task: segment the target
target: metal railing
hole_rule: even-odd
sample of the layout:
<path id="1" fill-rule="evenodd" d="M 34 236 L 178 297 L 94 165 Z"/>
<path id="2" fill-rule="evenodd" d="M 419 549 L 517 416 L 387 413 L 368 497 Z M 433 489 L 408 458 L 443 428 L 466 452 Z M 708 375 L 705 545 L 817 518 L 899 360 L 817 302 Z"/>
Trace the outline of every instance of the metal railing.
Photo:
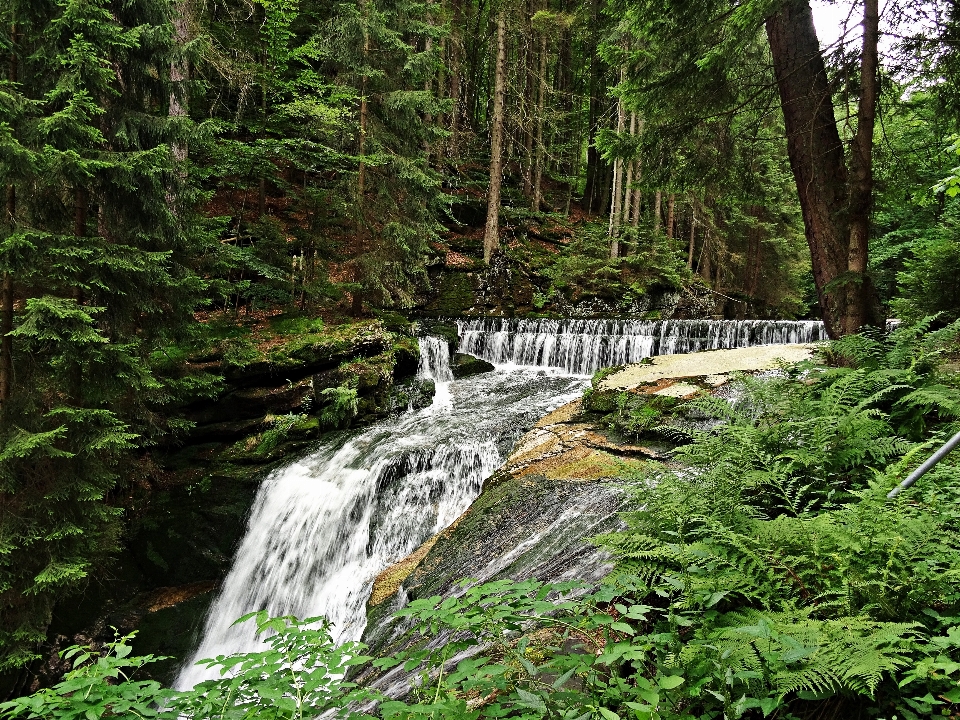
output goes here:
<path id="1" fill-rule="evenodd" d="M 960 432 L 958 432 L 934 454 L 914 471 L 903 481 L 895 488 L 890 491 L 887 495 L 888 500 L 896 497 L 904 490 L 910 487 L 920 478 L 936 465 L 948 454 L 960 444 Z"/>

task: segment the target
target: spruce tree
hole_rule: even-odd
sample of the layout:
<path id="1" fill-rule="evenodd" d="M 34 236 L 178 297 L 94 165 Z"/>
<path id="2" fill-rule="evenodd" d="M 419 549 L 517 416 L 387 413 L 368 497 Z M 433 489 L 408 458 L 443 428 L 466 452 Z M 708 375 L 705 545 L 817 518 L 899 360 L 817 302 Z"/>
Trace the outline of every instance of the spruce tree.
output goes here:
<path id="1" fill-rule="evenodd" d="M 174 171 L 170 148 L 186 124 L 167 119 L 172 33 L 166 0 L 51 0 L 7 5 L 4 19 L 8 42 L 19 69 L 17 82 L 6 84 L 0 124 L 0 180 L 15 198 L 0 244 L 0 269 L 11 278 L 15 312 L 9 334 L 13 378 L 0 417 L 0 669 L 27 663 L 44 634 L 55 601 L 79 587 L 117 544 L 120 515 L 111 498 L 119 483 L 119 462 L 163 428 L 155 411 L 174 388 L 151 371 L 151 355 L 176 336 L 190 316 L 198 283 L 188 268 L 188 239 L 171 208 L 181 174 Z"/>

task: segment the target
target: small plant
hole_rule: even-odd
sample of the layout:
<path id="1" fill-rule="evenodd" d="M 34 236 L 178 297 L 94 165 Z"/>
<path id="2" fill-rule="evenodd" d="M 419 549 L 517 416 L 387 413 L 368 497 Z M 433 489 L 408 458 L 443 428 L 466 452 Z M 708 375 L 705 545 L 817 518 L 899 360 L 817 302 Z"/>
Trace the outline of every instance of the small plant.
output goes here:
<path id="1" fill-rule="evenodd" d="M 337 427 L 356 416 L 358 409 L 358 393 L 356 388 L 345 386 L 338 386 L 322 390 L 319 394 L 326 401 L 320 411 L 320 419 L 325 425 Z"/>
<path id="2" fill-rule="evenodd" d="M 306 419 L 305 415 L 290 414 L 279 416 L 268 416 L 265 420 L 271 423 L 272 427 L 262 433 L 260 441 L 257 447 L 257 453 L 262 454 L 267 454 L 273 450 L 284 441 L 292 428 L 299 422 Z"/>

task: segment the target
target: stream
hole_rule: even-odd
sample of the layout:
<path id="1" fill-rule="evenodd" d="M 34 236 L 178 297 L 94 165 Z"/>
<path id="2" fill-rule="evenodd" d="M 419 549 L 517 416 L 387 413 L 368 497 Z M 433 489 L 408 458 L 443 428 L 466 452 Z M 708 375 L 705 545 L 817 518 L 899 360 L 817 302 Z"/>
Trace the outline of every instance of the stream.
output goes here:
<path id="1" fill-rule="evenodd" d="M 180 672 L 175 686 L 184 690 L 216 674 L 195 664 L 199 659 L 263 649 L 252 622 L 232 625 L 242 615 L 265 608 L 271 615 L 328 616 L 337 641 L 359 640 L 366 624 L 366 603 L 374 577 L 460 516 L 480 493 L 482 482 L 502 464 L 516 440 L 544 414 L 578 397 L 589 384 L 589 376 L 600 367 L 634 362 L 652 355 L 789 342 L 813 342 L 826 339 L 821 323 L 774 321 L 697 321 L 527 320 L 485 319 L 459 322 L 460 350 L 495 363 L 494 372 L 454 381 L 447 342 L 432 336 L 421 337 L 420 375 L 435 380 L 436 392 L 432 406 L 326 439 L 314 452 L 269 474 L 258 491 L 232 567 L 208 613 L 197 650 Z"/>

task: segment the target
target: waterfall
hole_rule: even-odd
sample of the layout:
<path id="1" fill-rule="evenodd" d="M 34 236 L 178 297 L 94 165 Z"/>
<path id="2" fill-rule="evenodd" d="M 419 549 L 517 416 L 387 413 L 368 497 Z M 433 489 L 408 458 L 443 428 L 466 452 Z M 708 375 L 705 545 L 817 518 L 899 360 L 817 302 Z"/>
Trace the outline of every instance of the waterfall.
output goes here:
<path id="1" fill-rule="evenodd" d="M 250 622 L 232 626 L 241 615 L 264 608 L 273 615 L 328 616 L 338 640 L 360 639 L 365 623 L 365 606 L 373 578 L 458 517 L 480 492 L 482 481 L 497 469 L 518 437 L 545 413 L 577 397 L 586 385 L 581 378 L 546 376 L 541 372 L 492 373 L 452 382 L 447 342 L 440 338 L 420 338 L 420 375 L 434 379 L 439 390 L 434 405 L 328 441 L 313 453 L 269 474 L 259 489 L 231 569 L 209 611 L 198 649 L 181 671 L 176 687 L 187 688 L 216 675 L 194 662 L 219 655 L 263 649 Z"/>
<path id="2" fill-rule="evenodd" d="M 423 336 L 418 338 L 420 349 L 420 358 L 418 370 L 418 377 L 431 379 L 439 383 L 448 383 L 454 379 L 450 363 L 450 349 L 447 341 L 441 338 L 432 336 Z"/>
<path id="3" fill-rule="evenodd" d="M 434 380 L 437 390 L 433 405 L 325 441 L 311 454 L 271 473 L 260 486 L 233 564 L 207 616 L 200 645 L 177 679 L 178 688 L 188 688 L 215 674 L 194 664 L 199 659 L 262 649 L 251 623 L 232 625 L 243 614 L 264 609 L 273 615 L 326 616 L 333 622 L 337 640 L 359 639 L 365 626 L 365 605 L 374 576 L 457 518 L 479 494 L 483 480 L 494 472 L 520 435 L 546 413 L 579 396 L 587 384 L 584 376 L 603 366 L 628 363 L 652 355 L 770 343 L 809 342 L 825 339 L 822 325 L 812 322 L 723 321 L 515 320 L 487 319 L 459 322 L 462 350 L 499 365 L 497 371 L 454 381 L 448 344 L 438 337 L 420 337 L 419 377 Z"/>
<path id="4" fill-rule="evenodd" d="M 449 410 L 451 406 L 450 385 L 454 378 L 450 363 L 450 350 L 448 342 L 441 338 L 427 335 L 419 337 L 418 342 L 420 349 L 420 358 L 417 376 L 422 379 L 432 379 L 435 384 L 435 393 L 433 402 L 430 412 L 434 413 Z"/>
<path id="5" fill-rule="evenodd" d="M 458 321 L 461 351 L 484 359 L 497 365 L 548 367 L 561 369 L 571 374 L 588 375 L 601 368 L 632 363 L 650 356 L 772 344 L 819 342 L 828 339 L 823 324 L 817 321 L 770 321 L 760 320 L 738 321 L 688 320 L 649 321 L 631 320 L 522 320 L 489 318 L 485 319 Z"/>

